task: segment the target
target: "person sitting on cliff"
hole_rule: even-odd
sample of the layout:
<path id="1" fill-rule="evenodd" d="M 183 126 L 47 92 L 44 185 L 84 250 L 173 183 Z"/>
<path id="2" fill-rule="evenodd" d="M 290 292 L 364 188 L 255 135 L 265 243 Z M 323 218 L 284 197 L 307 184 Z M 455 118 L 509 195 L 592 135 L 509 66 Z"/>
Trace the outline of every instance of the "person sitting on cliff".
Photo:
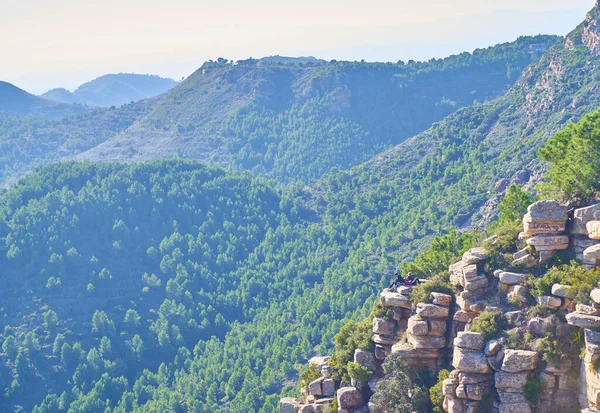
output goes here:
<path id="1" fill-rule="evenodd" d="M 405 280 L 404 284 L 408 286 L 415 286 L 419 285 L 421 281 L 411 273 L 409 272 Z"/>
<path id="2" fill-rule="evenodd" d="M 392 283 L 389 288 L 393 291 L 394 291 L 399 287 L 405 284 L 405 279 L 401 276 L 399 272 L 397 272 L 394 274 L 395 278 L 394 281 Z"/>

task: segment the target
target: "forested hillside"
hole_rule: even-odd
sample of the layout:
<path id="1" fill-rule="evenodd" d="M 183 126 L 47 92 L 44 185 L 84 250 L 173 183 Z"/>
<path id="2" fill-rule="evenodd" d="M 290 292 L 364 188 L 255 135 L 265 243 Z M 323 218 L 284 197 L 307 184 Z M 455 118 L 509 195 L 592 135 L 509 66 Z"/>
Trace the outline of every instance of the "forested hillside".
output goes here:
<path id="1" fill-rule="evenodd" d="M 521 37 L 515 42 L 428 62 L 386 63 L 343 62 L 286 64 L 252 59 L 232 63 L 224 59 L 206 64 L 177 87 L 171 90 L 149 114 L 115 138 L 83 154 L 82 158 L 93 160 L 140 160 L 172 156 L 198 159 L 271 177 L 284 182 L 319 178 L 332 167 L 347 168 L 361 163 L 385 149 L 430 127 L 432 123 L 462 107 L 492 99 L 504 93 L 513 83 L 528 64 L 538 57 L 532 46 L 550 47 L 558 38 L 553 36 Z"/>
<path id="2" fill-rule="evenodd" d="M 80 86 L 73 93 L 61 88 L 51 90 L 43 94 L 42 97 L 60 102 L 69 103 L 76 103 L 91 106 L 103 107 L 120 106 L 162 94 L 177 84 L 174 80 L 151 75 L 146 75 L 124 73 L 110 74 L 99 77 Z"/>

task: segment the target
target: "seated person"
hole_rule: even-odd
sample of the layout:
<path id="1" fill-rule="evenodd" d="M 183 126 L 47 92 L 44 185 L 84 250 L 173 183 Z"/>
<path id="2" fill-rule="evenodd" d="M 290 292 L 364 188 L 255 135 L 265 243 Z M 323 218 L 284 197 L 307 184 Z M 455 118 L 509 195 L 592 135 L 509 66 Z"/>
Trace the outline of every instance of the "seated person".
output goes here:
<path id="1" fill-rule="evenodd" d="M 389 288 L 394 291 L 399 287 L 405 284 L 405 279 L 401 276 L 399 272 L 394 273 L 395 279 L 392 283 Z"/>
<path id="2" fill-rule="evenodd" d="M 420 281 L 420 280 L 411 273 L 409 272 L 405 281 L 405 284 L 409 286 L 415 286 L 419 285 Z"/>

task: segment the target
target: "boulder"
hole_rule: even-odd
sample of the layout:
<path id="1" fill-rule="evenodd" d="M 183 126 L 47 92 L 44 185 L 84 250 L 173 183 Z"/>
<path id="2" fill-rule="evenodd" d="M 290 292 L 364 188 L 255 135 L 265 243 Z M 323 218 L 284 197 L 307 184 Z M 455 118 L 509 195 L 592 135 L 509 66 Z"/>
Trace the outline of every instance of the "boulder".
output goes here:
<path id="1" fill-rule="evenodd" d="M 339 389 L 337 393 L 338 407 L 341 409 L 350 409 L 358 407 L 363 405 L 364 403 L 362 392 L 358 389 L 354 387 L 344 387 Z"/>
<path id="2" fill-rule="evenodd" d="M 537 235 L 525 241 L 527 244 L 535 247 L 539 251 L 545 250 L 548 251 L 559 250 L 563 250 L 568 249 L 569 245 L 569 237 L 566 235 Z"/>
<path id="3" fill-rule="evenodd" d="M 429 331 L 429 326 L 427 321 L 422 319 L 418 316 L 411 316 L 408 321 L 408 328 L 407 330 L 410 335 L 417 336 L 424 336 L 428 335 Z"/>
<path id="4" fill-rule="evenodd" d="M 330 378 L 328 378 L 323 380 L 322 385 L 322 391 L 323 395 L 329 397 L 333 397 L 335 393 L 335 383 L 334 379 Z"/>
<path id="5" fill-rule="evenodd" d="M 514 389 L 508 389 L 506 390 L 498 390 L 498 396 L 500 403 L 508 404 L 521 403 L 525 403 L 527 402 L 525 398 L 523 393 Z"/>
<path id="6" fill-rule="evenodd" d="M 485 249 L 485 248 L 478 247 L 476 248 L 472 248 L 463 254 L 462 261 L 466 264 L 475 264 L 488 259 L 489 255 Z"/>
<path id="7" fill-rule="evenodd" d="M 475 400 L 480 401 L 484 399 L 489 394 L 491 390 L 491 386 L 487 384 L 473 384 L 465 386 L 467 398 L 471 400 Z"/>
<path id="8" fill-rule="evenodd" d="M 505 317 L 507 321 L 510 325 L 516 325 L 520 323 L 525 320 L 525 315 L 523 311 L 517 310 L 518 311 L 505 312 Z"/>
<path id="9" fill-rule="evenodd" d="M 436 319 L 431 319 L 433 320 L 428 320 L 429 328 L 429 335 L 434 336 L 444 336 L 446 332 L 447 328 L 447 322 L 446 320 Z"/>
<path id="10" fill-rule="evenodd" d="M 498 340 L 490 340 L 485 344 L 484 353 L 487 356 L 495 356 L 501 348 L 502 347 Z"/>
<path id="11" fill-rule="evenodd" d="M 309 404 L 301 406 L 297 413 L 315 413 L 315 410 L 313 405 L 311 404 Z"/>
<path id="12" fill-rule="evenodd" d="M 455 314 L 453 318 L 454 321 L 457 321 L 462 323 L 466 323 L 470 321 L 478 316 L 477 312 L 466 311 L 464 310 L 460 310 L 455 313 Z"/>
<path id="13" fill-rule="evenodd" d="M 368 386 L 370 390 L 374 393 L 377 391 L 377 387 L 378 383 L 383 379 L 380 377 L 372 376 L 368 381 Z"/>
<path id="14" fill-rule="evenodd" d="M 473 278 L 465 279 L 464 286 L 465 289 L 470 291 L 479 290 L 483 290 L 487 288 L 489 284 L 489 282 L 488 278 L 484 275 L 479 275 Z"/>
<path id="15" fill-rule="evenodd" d="M 396 326 L 395 322 L 393 321 L 375 317 L 373 320 L 373 333 L 377 334 L 388 335 L 394 335 Z"/>
<path id="16" fill-rule="evenodd" d="M 512 267 L 517 268 L 531 268 L 535 267 L 538 263 L 536 258 L 533 255 L 529 254 L 513 261 L 511 264 Z"/>
<path id="17" fill-rule="evenodd" d="M 382 361 L 386 358 L 390 351 L 390 347 L 389 347 L 385 345 L 378 344 L 375 346 L 375 350 L 374 352 L 376 359 Z"/>
<path id="18" fill-rule="evenodd" d="M 553 333 L 556 326 L 554 320 L 550 317 L 546 318 L 534 317 L 527 322 L 527 327 L 528 331 L 537 336 L 543 336 L 549 333 Z"/>
<path id="19" fill-rule="evenodd" d="M 507 296 L 510 299 L 523 303 L 527 303 L 529 299 L 529 289 L 526 287 L 518 285 L 511 287 Z"/>
<path id="20" fill-rule="evenodd" d="M 356 349 L 354 353 L 354 362 L 366 368 L 371 371 L 377 370 L 378 364 L 377 360 L 374 353 L 372 352 L 359 349 Z"/>
<path id="21" fill-rule="evenodd" d="M 513 255 L 513 259 L 516 260 L 517 260 L 530 254 L 529 248 L 523 248 Z M 500 271 L 501 273 L 501 270 Z"/>
<path id="22" fill-rule="evenodd" d="M 497 371 L 494 376 L 496 389 L 500 390 L 515 389 L 520 390 L 524 386 L 527 381 L 527 372 L 515 373 L 510 373 L 502 371 Z"/>
<path id="23" fill-rule="evenodd" d="M 322 383 L 323 379 L 319 378 L 311 382 L 308 386 L 308 394 L 310 395 L 319 396 L 323 395 L 322 388 Z"/>
<path id="24" fill-rule="evenodd" d="M 315 367 L 319 370 L 320 370 L 325 366 L 327 365 L 330 360 L 331 356 L 314 356 L 316 357 L 312 357 L 309 361 L 309 364 Z"/>
<path id="25" fill-rule="evenodd" d="M 576 326 L 582 328 L 593 329 L 600 328 L 600 316 L 594 316 L 576 312 L 572 313 L 566 314 L 566 319 L 569 325 Z"/>
<path id="26" fill-rule="evenodd" d="M 600 204 L 596 204 L 591 206 L 575 209 L 573 213 L 573 218 L 569 230 L 569 234 L 575 234 L 588 235 L 587 224 L 589 222 L 595 220 L 594 214 L 600 214 Z"/>
<path id="27" fill-rule="evenodd" d="M 565 374 L 570 370 L 571 366 L 571 361 L 567 358 L 563 358 L 565 359 L 562 359 L 560 364 L 555 364 L 548 361 L 546 366 L 545 371 L 552 374 L 556 376 L 560 376 Z"/>
<path id="28" fill-rule="evenodd" d="M 513 272 L 501 272 L 499 276 L 499 279 L 502 283 L 510 285 L 516 285 L 521 283 L 527 281 L 528 278 L 526 274 L 515 273 Z"/>
<path id="29" fill-rule="evenodd" d="M 446 342 L 445 337 L 441 336 L 413 336 L 409 335 L 408 341 L 413 347 L 418 349 L 422 348 L 427 349 L 440 349 L 446 347 Z"/>
<path id="30" fill-rule="evenodd" d="M 301 405 L 296 399 L 287 397 L 280 400 L 279 405 L 279 412 L 282 413 L 296 413 Z"/>
<path id="31" fill-rule="evenodd" d="M 538 359 L 538 351 L 514 350 L 508 349 L 504 351 L 504 357 L 502 365 L 502 370 L 511 373 L 516 373 L 535 369 Z"/>
<path id="32" fill-rule="evenodd" d="M 440 306 L 432 304 L 418 303 L 416 311 L 419 316 L 426 318 L 448 318 L 449 314 L 449 308 L 444 306 Z"/>
<path id="33" fill-rule="evenodd" d="M 398 356 L 403 359 L 435 359 L 439 358 L 440 354 L 439 349 L 427 348 L 416 348 L 408 343 L 398 343 L 392 346 L 391 353 Z"/>
<path id="34" fill-rule="evenodd" d="M 539 296 L 538 298 L 537 296 L 537 301 L 538 305 L 554 310 L 556 310 L 561 307 L 562 303 L 562 299 L 552 296 Z"/>
<path id="35" fill-rule="evenodd" d="M 530 413 L 532 412 L 529 403 L 525 402 L 526 403 L 510 403 L 512 404 L 501 403 L 499 407 L 498 413 Z"/>
<path id="36" fill-rule="evenodd" d="M 468 351 L 479 352 L 483 351 L 484 347 L 485 341 L 483 334 L 474 332 L 459 332 L 454 340 L 454 346 L 462 349 Z"/>
<path id="37" fill-rule="evenodd" d="M 578 303 L 576 305 L 576 312 L 594 316 L 600 316 L 600 309 L 589 305 Z"/>
<path id="38" fill-rule="evenodd" d="M 556 296 L 564 298 L 574 298 L 574 294 L 573 293 L 569 293 L 569 288 L 570 290 L 571 286 L 559 284 L 554 284 L 552 287 L 551 293 Z"/>
<path id="39" fill-rule="evenodd" d="M 555 201 L 549 200 L 544 200 L 533 203 L 529 206 L 526 214 L 532 222 L 561 221 L 566 222 L 568 216 L 566 207 Z"/>
<path id="40" fill-rule="evenodd" d="M 410 309 L 412 305 L 409 298 L 399 293 L 384 290 L 381 294 L 380 297 L 382 305 L 387 306 L 394 307 L 398 307 Z"/>
<path id="41" fill-rule="evenodd" d="M 448 294 L 445 294 L 437 292 L 432 292 L 431 295 L 433 297 L 433 301 L 432 303 L 436 305 L 447 306 L 447 307 L 451 305 L 452 300 L 452 296 Z"/>
<path id="42" fill-rule="evenodd" d="M 321 373 L 322 377 L 327 378 L 328 378 L 332 377 L 333 373 L 333 369 L 329 366 L 325 366 L 321 368 Z"/>
<path id="43" fill-rule="evenodd" d="M 442 381 L 442 393 L 444 396 L 451 397 L 456 397 L 456 390 L 458 385 L 458 381 L 451 378 L 449 378 Z"/>
<path id="44" fill-rule="evenodd" d="M 598 259 L 599 261 L 600 259 L 600 244 L 585 249 L 583 253 L 584 261 L 584 262 L 594 264 L 596 264 Z"/>
<path id="45" fill-rule="evenodd" d="M 598 220 L 595 220 L 587 222 L 586 227 L 588 234 L 589 238 L 593 239 L 594 240 L 600 240 L 600 221 Z"/>
<path id="46" fill-rule="evenodd" d="M 448 408 L 447 413 L 465 413 L 465 400 L 456 398 L 452 398 L 448 400 L 447 410 Z"/>
<path id="47" fill-rule="evenodd" d="M 465 351 L 459 348 L 455 348 L 453 354 L 453 359 L 452 364 L 455 368 L 465 372 L 487 374 L 493 372 L 487 362 L 485 355 L 482 353 L 477 353 Z"/>

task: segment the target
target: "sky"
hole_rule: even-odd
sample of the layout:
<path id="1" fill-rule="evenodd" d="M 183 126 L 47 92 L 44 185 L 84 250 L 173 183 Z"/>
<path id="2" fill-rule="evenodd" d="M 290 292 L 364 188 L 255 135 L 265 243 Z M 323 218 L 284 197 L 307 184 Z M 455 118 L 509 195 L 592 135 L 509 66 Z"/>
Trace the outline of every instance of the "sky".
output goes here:
<path id="1" fill-rule="evenodd" d="M 151 73 L 178 80 L 189 75 L 206 60 L 223 57 L 235 60 L 273 55 L 302 56 L 310 55 L 324 59 L 382 61 L 426 60 L 513 40 L 520 35 L 551 34 L 566 34 L 584 19 L 586 12 L 593 7 L 595 0 L 505 0 L 501 2 L 478 0 L 219 0 L 0 0 L 0 78 L 37 95 L 57 86 L 74 90 L 80 84 L 107 73 Z"/>

